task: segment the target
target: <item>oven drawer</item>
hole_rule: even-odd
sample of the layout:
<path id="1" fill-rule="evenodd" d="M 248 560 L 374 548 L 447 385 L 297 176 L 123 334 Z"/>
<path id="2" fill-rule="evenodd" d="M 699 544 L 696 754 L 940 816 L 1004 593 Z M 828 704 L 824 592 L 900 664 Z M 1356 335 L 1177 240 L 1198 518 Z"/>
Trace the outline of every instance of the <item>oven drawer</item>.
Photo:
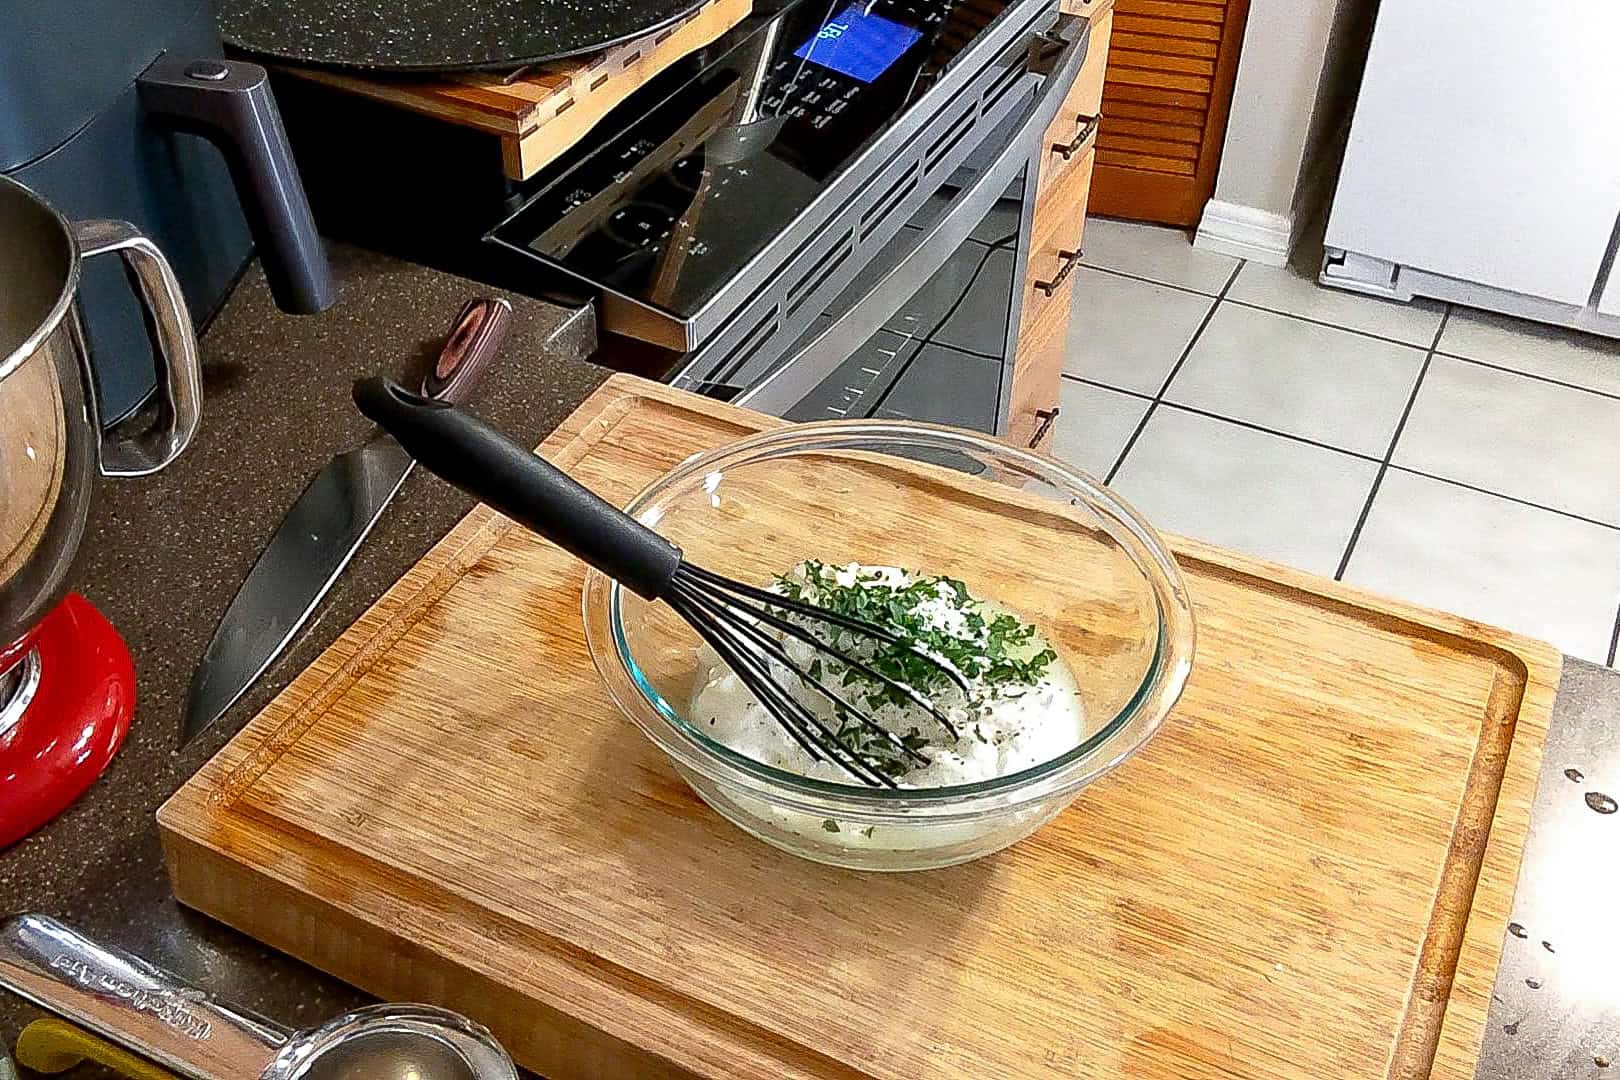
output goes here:
<path id="1" fill-rule="evenodd" d="M 808 307 L 823 313 L 799 340 L 785 343 L 785 356 L 752 354 L 747 362 L 758 366 L 739 368 L 732 377 L 714 376 L 696 366 L 707 358 L 699 356 L 673 377 L 676 385 L 695 386 L 720 383 L 739 389 L 735 403 L 779 416 L 797 408 L 895 316 L 962 248 L 1012 186 L 1031 198 L 1035 185 L 1028 182 L 1028 173 L 1042 162 L 1045 139 L 1089 52 L 1086 20 L 1073 16 L 1061 16 L 1029 57 L 1031 71 L 1042 78 L 1009 119 L 998 118 L 984 125 L 997 136 L 976 159 L 977 165 L 954 173 L 947 187 L 953 192 L 937 214 L 931 212 L 912 222 L 916 227 L 884 240 L 881 253 L 865 263 L 839 295 L 830 299 L 831 307 Z M 1024 319 L 1011 308 L 1027 291 L 1022 283 L 1008 279 L 1007 322 L 1002 342 L 1012 341 Z M 963 345 L 975 355 L 995 361 L 980 345 Z M 1004 371 L 997 400 L 1004 404 L 1008 387 Z M 1000 257 L 1012 263 L 1010 250 Z"/>
<path id="2" fill-rule="evenodd" d="M 1110 7 L 1089 17 L 1090 31 L 1088 52 L 1080 72 L 1059 110 L 1058 125 L 1069 124 L 1068 130 L 1056 130 L 1052 133 L 1065 142 L 1084 130 L 1088 122 L 1100 112 L 1110 42 L 1113 12 Z"/>
<path id="3" fill-rule="evenodd" d="M 1064 357 L 1066 353 L 1069 323 L 1067 304 L 1072 294 L 1072 286 L 1065 284 L 1062 291 L 1062 304 L 1047 305 L 1033 320 L 1024 321 L 1017 346 L 1018 350 L 1008 395 L 1008 427 L 1006 439 L 1015 445 L 1049 451 L 1058 406 Z"/>
<path id="4" fill-rule="evenodd" d="M 1045 192 L 1037 216 L 1023 293 L 1018 342 L 1008 396 L 1008 438 L 1019 445 L 1044 448 L 1049 445 L 1066 351 L 1076 269 L 1080 256 L 1095 149 L 1089 147 L 1071 168 L 1064 170 L 1055 187 Z"/>
<path id="5" fill-rule="evenodd" d="M 1100 12 L 1111 11 L 1115 0 L 1060 0 L 1059 10 L 1066 14 L 1075 14 L 1085 16 L 1091 16 Z"/>
<path id="6" fill-rule="evenodd" d="M 1094 135 L 1071 162 L 1063 163 L 1061 168 L 1043 169 L 1032 227 L 1031 271 L 1036 267 L 1043 243 L 1051 239 L 1054 233 L 1069 227 L 1076 219 L 1077 207 L 1081 215 L 1088 198 L 1095 156 Z M 1044 164 L 1051 165 L 1053 158 L 1049 155 Z"/>
<path id="7" fill-rule="evenodd" d="M 1100 119 L 1100 107 L 1113 11 L 1106 10 L 1092 20 L 1088 52 L 1078 77 L 1060 106 L 1056 117 L 1047 130 L 1041 161 L 1039 186 L 1044 202 L 1057 185 L 1062 185 L 1072 190 L 1072 183 L 1067 183 L 1081 161 L 1095 144 Z"/>
<path id="8" fill-rule="evenodd" d="M 1066 301 L 1068 284 L 1078 259 L 1096 150 L 1089 148 L 1073 167 L 1066 169 L 1051 188 L 1044 189 L 1036 210 L 1026 274 L 1023 304 L 1026 325 L 1043 308 Z"/>

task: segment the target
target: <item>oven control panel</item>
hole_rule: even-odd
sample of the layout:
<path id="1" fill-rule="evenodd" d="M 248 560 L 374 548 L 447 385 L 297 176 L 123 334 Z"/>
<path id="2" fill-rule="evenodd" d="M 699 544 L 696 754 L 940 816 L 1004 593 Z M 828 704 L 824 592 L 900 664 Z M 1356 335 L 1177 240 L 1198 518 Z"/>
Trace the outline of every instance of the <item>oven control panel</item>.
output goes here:
<path id="1" fill-rule="evenodd" d="M 841 0 L 828 4 L 804 1 L 773 16 L 647 114 L 539 190 L 493 232 L 497 241 L 599 286 L 677 317 L 690 316 L 717 292 L 879 134 L 886 130 L 1002 8 L 996 0 Z"/>
<path id="2" fill-rule="evenodd" d="M 882 76 L 912 48 L 943 23 L 951 4 L 881 1 L 851 4 L 823 23 L 816 33 L 791 53 L 773 64 L 762 109 L 805 122 L 813 130 L 825 128 L 856 102 L 863 88 Z"/>

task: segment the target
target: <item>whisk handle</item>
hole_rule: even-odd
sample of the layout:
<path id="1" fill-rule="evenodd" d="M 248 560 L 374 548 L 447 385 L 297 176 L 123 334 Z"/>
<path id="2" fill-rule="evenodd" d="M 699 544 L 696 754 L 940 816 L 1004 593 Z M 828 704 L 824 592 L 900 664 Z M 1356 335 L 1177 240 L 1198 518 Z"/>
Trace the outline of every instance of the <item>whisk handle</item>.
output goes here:
<path id="1" fill-rule="evenodd" d="M 681 562 L 680 549 L 576 482 L 565 473 L 474 416 L 448 404 L 418 396 L 383 378 L 370 378 L 355 383 L 352 395 L 360 411 L 394 438 L 408 454 L 428 470 L 561 547 L 647 599 L 659 599 Z"/>

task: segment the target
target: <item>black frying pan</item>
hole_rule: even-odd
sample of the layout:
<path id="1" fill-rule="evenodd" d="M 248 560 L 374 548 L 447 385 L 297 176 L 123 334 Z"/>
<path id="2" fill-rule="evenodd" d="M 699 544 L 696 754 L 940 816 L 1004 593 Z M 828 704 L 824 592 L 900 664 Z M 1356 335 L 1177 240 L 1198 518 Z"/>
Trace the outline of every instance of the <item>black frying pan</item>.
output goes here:
<path id="1" fill-rule="evenodd" d="M 217 0 L 218 21 L 225 40 L 247 52 L 292 63 L 363 70 L 420 73 L 487 68 L 511 68 L 600 50 L 656 30 L 701 6 L 703 0 Z"/>

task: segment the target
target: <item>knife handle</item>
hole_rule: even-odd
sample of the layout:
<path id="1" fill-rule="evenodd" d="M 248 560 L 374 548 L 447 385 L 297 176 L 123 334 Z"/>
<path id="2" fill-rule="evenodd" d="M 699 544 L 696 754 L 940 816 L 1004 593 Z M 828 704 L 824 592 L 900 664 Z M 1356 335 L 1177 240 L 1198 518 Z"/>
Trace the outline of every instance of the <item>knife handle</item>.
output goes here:
<path id="1" fill-rule="evenodd" d="M 482 297 L 469 301 L 457 317 L 442 349 L 422 380 L 422 395 L 428 398 L 454 404 L 463 403 L 475 382 L 498 352 L 509 330 L 512 319 L 512 307 L 506 299 Z"/>
<path id="2" fill-rule="evenodd" d="M 352 395 L 361 412 L 387 432 L 424 468 L 548 539 L 649 600 L 665 595 L 681 562 L 681 551 L 667 540 L 579 484 L 556 467 L 466 411 L 419 397 L 386 380 L 375 378 L 357 381 Z"/>

